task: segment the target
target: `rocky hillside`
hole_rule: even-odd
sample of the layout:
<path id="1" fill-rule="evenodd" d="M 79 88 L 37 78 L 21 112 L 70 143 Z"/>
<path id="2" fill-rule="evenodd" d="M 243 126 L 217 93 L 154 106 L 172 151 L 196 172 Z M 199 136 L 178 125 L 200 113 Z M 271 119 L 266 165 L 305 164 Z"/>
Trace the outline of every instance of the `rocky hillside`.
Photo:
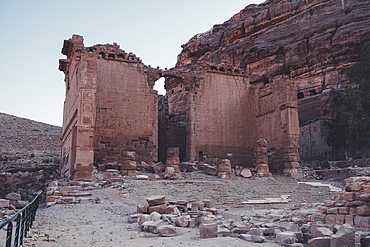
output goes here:
<path id="1" fill-rule="evenodd" d="M 60 141 L 62 129 L 61 127 L 51 125 L 2 113 L 0 113 L 0 199 L 5 197 L 8 193 L 15 192 L 21 195 L 22 200 L 32 200 L 34 196 L 34 192 L 44 189 L 51 180 L 56 178 L 59 174 Z"/>
<path id="2" fill-rule="evenodd" d="M 0 113 L 0 154 L 3 158 L 17 156 L 27 160 L 29 157 L 58 158 L 60 151 L 60 140 L 62 131 L 61 127 L 51 125 L 39 122 L 2 113 Z"/>
<path id="3" fill-rule="evenodd" d="M 362 45 L 370 40 L 370 0 L 299 0 L 295 1 L 285 0 L 269 0 L 259 5 L 253 4 L 246 7 L 227 21 L 220 25 L 214 25 L 210 31 L 196 35 L 183 45 L 183 50 L 179 55 L 176 67 L 188 67 L 195 66 L 197 62 L 221 63 L 225 62 L 237 67 L 243 68 L 250 79 L 251 83 L 261 81 L 267 83 L 272 82 L 278 76 L 288 79 L 300 79 L 298 88 L 301 92 L 305 92 L 305 96 L 309 96 L 309 90 L 315 89 L 317 93 L 331 85 L 338 85 L 343 81 L 342 72 L 359 59 L 359 51 Z"/>

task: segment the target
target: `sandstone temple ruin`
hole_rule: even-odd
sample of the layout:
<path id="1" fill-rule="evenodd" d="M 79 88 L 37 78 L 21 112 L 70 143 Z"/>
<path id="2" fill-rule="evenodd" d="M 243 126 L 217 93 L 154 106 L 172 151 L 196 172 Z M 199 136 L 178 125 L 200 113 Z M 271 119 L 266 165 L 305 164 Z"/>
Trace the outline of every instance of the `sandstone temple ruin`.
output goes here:
<path id="1" fill-rule="evenodd" d="M 233 166 L 254 167 L 256 141 L 262 138 L 268 141 L 268 163 L 271 173 L 285 173 L 295 177 L 300 172 L 298 139 L 300 134 L 298 112 L 299 103 L 308 97 L 340 88 L 345 81 L 345 70 L 357 61 L 360 47 L 370 39 L 370 20 L 366 2 L 355 6 L 350 3 L 317 1 L 310 3 L 303 1 L 268 1 L 259 5 L 250 5 L 221 25 L 216 25 L 208 32 L 196 35 L 185 44 L 175 67 L 168 70 L 157 69 L 144 65 L 136 55 L 123 51 L 117 43 L 84 47 L 82 36 L 74 35 L 64 42 L 62 53 L 68 57 L 60 60 L 59 69 L 65 73 L 66 98 L 64 105 L 61 170 L 62 174 L 78 180 L 91 178 L 94 164 L 113 162 L 124 164 L 127 160 L 124 151 L 135 151 L 137 163 L 143 161 L 150 164 L 160 161 L 165 162 L 167 149 L 171 147 L 180 147 L 180 161 L 199 161 L 210 162 L 214 159 L 229 159 Z M 155 80 L 165 77 L 166 96 L 159 96 L 153 88 Z M 312 107 L 308 117 L 331 115 L 324 108 Z M 305 104 L 300 104 L 300 111 L 305 112 Z"/>

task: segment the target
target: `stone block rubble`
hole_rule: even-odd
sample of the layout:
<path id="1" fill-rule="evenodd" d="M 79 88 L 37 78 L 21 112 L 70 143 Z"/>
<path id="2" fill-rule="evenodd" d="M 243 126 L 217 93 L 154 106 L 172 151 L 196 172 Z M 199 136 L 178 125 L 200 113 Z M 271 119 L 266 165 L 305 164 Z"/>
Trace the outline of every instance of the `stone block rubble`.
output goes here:
<path id="1" fill-rule="evenodd" d="M 92 197 L 91 189 L 92 190 L 100 189 L 101 186 L 105 185 L 108 181 L 92 182 L 74 181 L 66 182 L 58 181 L 54 181 L 49 184 L 46 190 L 46 201 L 48 207 L 57 204 L 68 204 L 99 203 L 100 199 L 97 197 Z"/>
<path id="2" fill-rule="evenodd" d="M 0 199 L 0 219 L 1 221 L 5 220 L 9 218 L 29 203 L 29 201 L 23 198 L 22 198 L 21 194 L 13 192 L 11 192 L 5 196 L 5 199 Z"/>

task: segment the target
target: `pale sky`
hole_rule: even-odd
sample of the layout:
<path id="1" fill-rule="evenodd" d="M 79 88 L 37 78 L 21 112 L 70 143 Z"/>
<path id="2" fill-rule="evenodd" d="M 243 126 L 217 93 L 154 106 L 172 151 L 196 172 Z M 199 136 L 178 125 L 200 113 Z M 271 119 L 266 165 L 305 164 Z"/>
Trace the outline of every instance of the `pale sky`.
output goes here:
<path id="1" fill-rule="evenodd" d="M 249 4 L 264 2 L 260 0 L 233 0 L 229 1 L 219 0 L 156 0 L 135 1 L 123 0 L 93 0 L 89 1 L 69 0 L 58 1 L 50 0 L 41 1 L 35 0 L 0 0 L 0 112 L 51 124 L 61 126 L 65 93 L 63 72 L 58 70 L 59 58 L 66 58 L 61 53 L 63 41 L 70 38 L 74 34 L 83 35 L 85 46 L 89 46 L 116 42 L 125 52 L 132 52 L 142 59 L 144 64 L 162 68 L 173 68 L 183 45 L 197 33 L 202 33 L 212 28 L 214 24 L 222 24 Z M 165 93 L 163 83 L 157 82 L 155 88 L 161 94 Z"/>

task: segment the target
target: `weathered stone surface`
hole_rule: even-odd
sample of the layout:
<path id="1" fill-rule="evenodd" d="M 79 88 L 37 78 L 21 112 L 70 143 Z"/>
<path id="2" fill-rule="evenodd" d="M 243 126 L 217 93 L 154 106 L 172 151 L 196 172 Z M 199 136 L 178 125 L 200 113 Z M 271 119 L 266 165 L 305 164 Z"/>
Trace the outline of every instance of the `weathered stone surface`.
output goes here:
<path id="1" fill-rule="evenodd" d="M 162 215 L 156 212 L 152 212 L 151 214 L 150 212 L 150 216 L 152 221 L 156 221 L 160 219 L 161 219 L 162 216 L 160 216 Z"/>
<path id="2" fill-rule="evenodd" d="M 1 199 L 0 200 L 0 208 L 5 208 L 9 207 L 9 200 Z"/>
<path id="3" fill-rule="evenodd" d="M 150 206 L 154 206 L 162 204 L 166 203 L 165 202 L 165 196 L 154 196 L 146 198 L 146 200 L 149 204 Z"/>
<path id="4" fill-rule="evenodd" d="M 318 238 L 313 238 L 308 241 L 308 246 L 311 247 L 331 247 L 330 242 L 330 237 L 316 237 Z"/>
<path id="5" fill-rule="evenodd" d="M 5 199 L 17 201 L 17 200 L 21 200 L 21 195 L 17 193 L 13 192 L 8 194 L 7 194 L 5 198 Z"/>
<path id="6" fill-rule="evenodd" d="M 355 229 L 351 226 L 349 224 L 345 224 L 335 233 L 337 234 L 332 235 L 330 241 L 330 247 L 345 246 L 355 246 Z"/>
<path id="7" fill-rule="evenodd" d="M 123 179 L 119 173 L 119 171 L 114 169 L 107 169 L 105 172 L 105 174 L 104 179 L 108 181 L 109 182 L 116 182 L 123 181 Z"/>
<path id="8" fill-rule="evenodd" d="M 124 170 L 136 170 L 137 166 L 137 165 L 136 161 L 132 160 L 125 160 L 122 162 L 121 169 Z"/>
<path id="9" fill-rule="evenodd" d="M 230 160 L 226 159 L 222 160 L 218 165 L 218 172 L 230 172 L 231 170 L 231 164 Z"/>
<path id="10" fill-rule="evenodd" d="M 139 217 L 138 221 L 138 225 L 141 226 L 144 222 L 151 221 L 151 216 L 147 214 L 141 214 Z"/>
<path id="11" fill-rule="evenodd" d="M 164 171 L 165 167 L 163 163 L 161 162 L 159 162 L 153 165 L 152 166 L 153 172 L 155 173 L 159 173 Z"/>
<path id="12" fill-rule="evenodd" d="M 360 206 L 356 208 L 356 211 L 358 215 L 363 216 L 370 216 L 370 207 L 368 206 Z"/>
<path id="13" fill-rule="evenodd" d="M 294 232 L 287 231 L 285 232 L 278 232 L 276 233 L 275 242 L 281 244 L 285 243 L 290 244 L 298 242 L 298 238 L 297 240 L 296 235 Z"/>
<path id="14" fill-rule="evenodd" d="M 137 212 L 140 213 L 147 213 L 148 211 L 148 205 L 149 207 L 148 203 L 139 203 L 137 206 Z"/>
<path id="15" fill-rule="evenodd" d="M 245 169 L 242 170 L 240 174 L 241 176 L 247 178 L 251 178 L 252 176 L 252 174 L 250 170 L 245 168 Z"/>
<path id="16" fill-rule="evenodd" d="M 140 215 L 141 214 L 135 214 L 133 215 L 129 215 L 128 217 L 128 221 L 129 223 L 133 223 L 138 222 Z"/>
<path id="17" fill-rule="evenodd" d="M 69 39 L 64 41 L 62 53 L 68 57 L 59 60 L 59 69 L 65 73 L 66 96 L 63 123 L 61 166 L 61 173 L 65 176 L 70 175 L 72 179 L 83 180 L 92 180 L 93 163 L 116 162 L 120 163 L 126 160 L 141 160 L 148 163 L 157 160 L 158 132 L 158 116 L 157 93 L 153 89 L 154 81 L 160 77 L 160 70 L 151 68 L 144 65 L 139 58 L 132 53 L 127 53 L 116 44 L 96 45 L 92 47 L 84 47 L 83 36 L 74 35 Z M 76 75 L 72 81 L 70 75 Z"/>
<path id="18" fill-rule="evenodd" d="M 165 214 L 166 212 L 166 205 L 164 204 L 160 205 L 152 206 L 149 206 L 148 211 L 148 213 L 156 212 L 160 214 Z"/>
<path id="19" fill-rule="evenodd" d="M 212 223 L 210 224 L 201 224 L 199 225 L 200 235 L 201 238 L 212 238 L 217 237 L 217 231 L 218 229 L 217 224 Z"/>
<path id="20" fill-rule="evenodd" d="M 177 235 L 176 227 L 175 227 L 171 225 L 162 225 L 158 227 L 157 230 L 158 235 L 164 237 L 172 237 Z"/>
<path id="21" fill-rule="evenodd" d="M 174 178 L 175 174 L 175 168 L 171 167 L 169 167 L 169 166 L 165 168 L 165 173 L 164 177 L 168 179 L 173 178 Z"/>
<path id="22" fill-rule="evenodd" d="M 185 216 L 181 216 L 177 218 L 176 217 L 175 224 L 177 226 L 182 227 L 186 227 L 188 226 L 189 218 Z"/>
<path id="23" fill-rule="evenodd" d="M 26 205 L 30 202 L 28 201 L 18 200 L 20 201 L 16 201 L 15 204 L 14 204 L 17 209 L 20 209 L 26 206 L 28 206 Z"/>
<path id="24" fill-rule="evenodd" d="M 156 234 L 157 232 L 158 234 L 158 227 L 159 227 L 165 224 L 162 220 L 157 220 L 153 222 L 151 222 L 148 226 L 148 231 L 149 231 Z"/>

